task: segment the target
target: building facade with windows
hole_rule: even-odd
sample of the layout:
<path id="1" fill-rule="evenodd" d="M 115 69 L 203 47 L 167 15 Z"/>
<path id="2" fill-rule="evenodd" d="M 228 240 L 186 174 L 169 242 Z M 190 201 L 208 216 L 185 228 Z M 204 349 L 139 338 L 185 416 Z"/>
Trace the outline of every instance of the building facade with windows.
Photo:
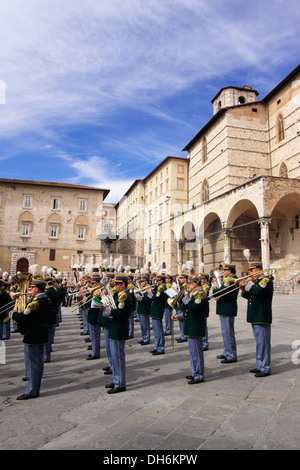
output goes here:
<path id="1" fill-rule="evenodd" d="M 29 265 L 36 264 L 55 268 L 59 272 L 70 271 L 71 259 L 73 253 L 89 253 L 99 251 L 100 243 L 97 235 L 101 232 L 102 204 L 109 191 L 92 187 L 60 183 L 5 179 L 0 179 L 0 218 L 1 222 L 0 231 L 1 248 L 0 257 L 0 266 L 3 272 L 7 271 L 13 275 L 19 271 L 28 272 Z"/>
<path id="2" fill-rule="evenodd" d="M 225 261 L 235 263 L 240 273 L 247 270 L 248 258 L 262 260 L 264 267 L 276 267 L 279 276 L 300 271 L 300 232 L 299 228 L 300 196 L 300 66 L 298 66 L 262 100 L 257 100 L 258 92 L 249 87 L 227 87 L 221 90 L 212 101 L 214 114 L 210 120 L 185 147 L 189 164 L 189 181 L 188 202 L 194 208 L 190 212 L 190 222 L 193 226 L 196 242 L 193 250 L 188 253 L 184 248 L 184 240 L 177 240 L 181 246 L 181 257 L 184 261 L 188 256 L 194 260 L 197 269 L 203 268 L 207 271 Z"/>

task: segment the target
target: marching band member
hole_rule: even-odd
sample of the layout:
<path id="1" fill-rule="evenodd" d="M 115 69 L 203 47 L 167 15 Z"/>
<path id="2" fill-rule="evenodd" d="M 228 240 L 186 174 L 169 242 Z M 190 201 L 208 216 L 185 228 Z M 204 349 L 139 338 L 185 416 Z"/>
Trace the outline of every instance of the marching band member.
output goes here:
<path id="1" fill-rule="evenodd" d="M 46 283 L 43 278 L 33 278 L 31 282 L 31 298 L 24 311 L 25 312 L 17 312 L 13 309 L 10 313 L 10 317 L 17 322 L 20 332 L 24 335 L 23 339 L 24 347 L 24 354 L 27 380 L 25 393 L 17 397 L 17 400 L 23 400 L 35 398 L 39 396 L 44 367 L 44 348 L 48 338 L 48 330 L 47 325 L 49 316 L 51 316 L 52 309 L 50 300 L 45 293 Z"/>
<path id="2" fill-rule="evenodd" d="M 44 279 L 46 283 L 46 287 L 45 292 L 49 298 L 51 302 L 51 310 L 52 312 L 49 318 L 48 327 L 48 339 L 47 343 L 45 347 L 44 360 L 45 363 L 49 363 L 51 359 L 52 345 L 54 341 L 55 332 L 55 328 L 58 323 L 58 307 L 60 300 L 59 295 L 53 284 L 53 279 L 50 277 L 45 277 Z"/>
<path id="3" fill-rule="evenodd" d="M 155 291 L 148 294 L 148 297 L 152 299 L 150 310 L 150 316 L 152 320 L 152 324 L 155 343 L 155 347 L 154 350 L 150 351 L 153 355 L 157 355 L 164 354 L 165 342 L 163 326 L 162 321 L 164 313 L 165 308 L 166 296 L 163 292 L 167 289 L 164 284 L 165 278 L 163 275 L 156 275 L 156 286 Z"/>
<path id="4" fill-rule="evenodd" d="M 261 272 L 262 270 L 262 264 L 259 262 L 250 262 L 249 267 L 250 274 L 246 285 L 241 282 L 239 285 L 242 292 L 242 296 L 248 300 L 247 311 L 247 322 L 252 324 L 253 335 L 256 343 L 256 355 L 257 367 L 249 371 L 257 377 L 264 377 L 271 374 L 271 335 L 272 313 L 273 283 L 270 277 L 264 277 Z"/>
<path id="5" fill-rule="evenodd" d="M 91 338 L 92 353 L 88 355 L 87 360 L 95 360 L 100 358 L 100 340 L 101 328 L 100 324 L 102 313 L 100 307 L 100 300 L 98 296 L 99 292 L 97 289 L 93 292 L 93 297 L 90 304 L 88 308 L 88 318 L 90 338 Z M 98 288 L 101 278 L 99 273 L 93 273 L 91 277 L 92 288 Z"/>
<path id="6" fill-rule="evenodd" d="M 165 305 L 164 315 L 165 319 L 165 333 L 164 331 L 165 336 L 170 335 L 171 335 L 171 326 L 172 309 L 169 305 L 167 301 L 167 297 L 166 296 Z M 173 280 L 171 275 L 167 274 L 165 275 L 166 289 L 173 287 L 172 286 Z"/>
<path id="7" fill-rule="evenodd" d="M 134 295 L 134 288 L 135 288 L 133 276 L 129 275 L 128 274 L 127 287 L 127 294 L 131 302 L 131 311 L 129 319 L 129 339 L 135 338 L 134 337 L 134 316 L 136 308 L 136 299 Z"/>
<path id="8" fill-rule="evenodd" d="M 12 300 L 12 299 L 8 292 L 5 288 L 5 283 L 7 282 L 1 279 L 0 282 L 0 307 L 1 311 L 0 316 L 0 340 L 1 340 L 5 337 L 7 340 L 7 336 L 4 333 L 5 327 L 7 323 L 7 322 L 4 321 L 7 319 L 7 315 L 9 310 L 9 306 L 6 312 L 5 307 L 5 306 L 11 304 Z"/>
<path id="9" fill-rule="evenodd" d="M 207 295 L 204 291 L 199 290 L 199 283 L 201 282 L 199 278 L 195 277 L 189 284 L 186 295 L 183 299 L 182 305 L 182 309 L 184 317 L 184 334 L 188 341 L 192 375 L 185 377 L 189 380 L 187 384 L 196 384 L 204 382 L 204 366 L 203 343 L 203 338 L 205 335 L 205 325 L 206 303 L 208 302 Z"/>
<path id="10" fill-rule="evenodd" d="M 203 338 L 203 351 L 205 351 L 209 349 L 208 335 L 208 328 L 207 323 L 209 315 L 209 303 L 208 301 L 204 303 L 206 308 L 205 315 L 205 335 Z M 201 281 L 201 286 L 200 290 L 201 290 L 208 294 L 210 290 L 209 276 L 210 275 L 202 273 L 200 277 Z"/>
<path id="11" fill-rule="evenodd" d="M 103 317 L 109 317 L 109 334 L 111 357 L 112 365 L 113 381 L 104 387 L 109 388 L 107 393 L 111 394 L 126 391 L 126 372 L 125 349 L 125 342 L 128 338 L 129 326 L 129 317 L 131 309 L 131 303 L 126 293 L 125 289 L 127 285 L 127 276 L 116 275 L 114 281 L 116 292 L 113 297 L 115 304 L 115 308 L 108 307 L 102 304 L 101 307 Z"/>
<path id="12" fill-rule="evenodd" d="M 150 310 L 152 301 L 149 296 L 152 291 L 149 285 L 149 276 L 143 275 L 140 282 L 141 286 L 141 289 L 146 289 L 146 291 L 141 294 L 136 293 L 135 295 L 137 302 L 137 313 L 139 317 L 142 337 L 140 344 L 143 345 L 150 344 Z"/>
<path id="13" fill-rule="evenodd" d="M 182 310 L 182 298 L 179 307 L 176 312 L 176 317 L 179 325 L 180 331 L 180 338 L 175 339 L 178 343 L 187 341 L 187 339 L 184 334 L 184 316 Z M 187 285 L 188 275 L 186 274 L 182 274 L 178 276 L 178 279 L 180 290 L 185 289 L 186 285 Z"/>
<path id="14" fill-rule="evenodd" d="M 223 281 L 221 287 L 213 288 L 213 296 L 218 297 L 218 292 L 220 296 L 216 303 L 216 314 L 219 315 L 223 341 L 223 353 L 217 356 L 218 359 L 221 359 L 221 363 L 232 363 L 237 362 L 237 351 L 234 324 L 235 317 L 236 317 L 238 308 L 237 303 L 238 289 L 237 289 L 234 281 L 237 277 L 235 273 L 235 265 L 225 263 L 223 269 L 224 280 Z M 221 292 L 225 289 L 225 293 Z"/>
<path id="15" fill-rule="evenodd" d="M 107 352 L 108 365 L 104 367 L 103 366 L 104 374 L 105 375 L 111 375 L 112 373 L 112 363 L 111 352 L 109 336 L 109 321 L 108 317 L 103 317 L 105 316 L 101 315 L 101 325 L 103 329 L 103 333 L 105 344 L 106 354 Z M 104 280 L 107 284 L 107 289 L 110 289 L 112 295 L 116 293 L 113 280 L 114 278 L 114 274 L 112 273 L 106 273 Z M 100 294 L 100 299 L 102 295 L 107 295 L 103 292 L 104 293 Z"/>

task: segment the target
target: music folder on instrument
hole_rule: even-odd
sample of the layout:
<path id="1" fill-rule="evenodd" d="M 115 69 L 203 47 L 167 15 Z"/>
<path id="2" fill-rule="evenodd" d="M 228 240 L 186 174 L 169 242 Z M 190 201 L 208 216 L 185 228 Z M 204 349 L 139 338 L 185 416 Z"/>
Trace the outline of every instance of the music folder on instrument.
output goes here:
<path id="1" fill-rule="evenodd" d="M 178 291 L 177 291 L 171 287 L 164 291 L 170 298 L 174 298 L 178 293 Z"/>

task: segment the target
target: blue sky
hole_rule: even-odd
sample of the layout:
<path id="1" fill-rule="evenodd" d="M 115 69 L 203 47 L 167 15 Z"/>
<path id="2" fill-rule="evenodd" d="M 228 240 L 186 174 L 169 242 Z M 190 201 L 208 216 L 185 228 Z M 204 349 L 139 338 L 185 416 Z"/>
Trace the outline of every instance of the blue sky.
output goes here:
<path id="1" fill-rule="evenodd" d="M 182 149 L 212 116 L 212 99 L 222 87 L 231 85 L 240 86 L 246 84 L 258 90 L 260 100 L 299 64 L 299 0 L 204 0 L 11 0 L 0 4 L 0 143 L 1 177 L 82 184 L 110 189 L 106 202 L 117 202 L 135 179 L 144 177 L 167 156 L 186 156 Z"/>

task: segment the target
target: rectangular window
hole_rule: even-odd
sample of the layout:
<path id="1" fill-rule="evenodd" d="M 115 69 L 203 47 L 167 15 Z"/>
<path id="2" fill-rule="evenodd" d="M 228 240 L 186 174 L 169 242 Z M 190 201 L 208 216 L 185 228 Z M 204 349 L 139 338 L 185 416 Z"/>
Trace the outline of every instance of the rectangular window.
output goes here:
<path id="1" fill-rule="evenodd" d="M 178 173 L 184 173 L 184 166 L 182 165 L 178 165 Z"/>
<path id="2" fill-rule="evenodd" d="M 31 208 L 31 197 L 29 196 L 25 196 L 24 203 L 24 207 L 27 208 Z"/>
<path id="3" fill-rule="evenodd" d="M 84 227 L 78 227 L 77 236 L 78 239 L 84 239 L 85 231 Z"/>
<path id="4" fill-rule="evenodd" d="M 184 188 L 184 179 L 182 178 L 177 178 L 177 189 L 179 190 L 183 190 Z"/>
<path id="5" fill-rule="evenodd" d="M 80 200 L 79 206 L 79 210 L 82 211 L 86 211 L 86 201 L 84 200 Z"/>
<path id="6" fill-rule="evenodd" d="M 50 249 L 49 254 L 49 261 L 55 261 L 55 257 L 56 251 L 55 249 Z"/>
<path id="7" fill-rule="evenodd" d="M 58 236 L 58 226 L 56 225 L 51 225 L 50 230 L 50 237 L 53 238 L 57 238 Z"/>
<path id="8" fill-rule="evenodd" d="M 55 199 L 57 198 L 53 199 L 52 205 L 52 209 L 58 209 L 59 205 L 59 199 Z"/>
<path id="9" fill-rule="evenodd" d="M 29 237 L 29 224 L 23 224 L 22 227 L 22 236 L 27 237 Z"/>

